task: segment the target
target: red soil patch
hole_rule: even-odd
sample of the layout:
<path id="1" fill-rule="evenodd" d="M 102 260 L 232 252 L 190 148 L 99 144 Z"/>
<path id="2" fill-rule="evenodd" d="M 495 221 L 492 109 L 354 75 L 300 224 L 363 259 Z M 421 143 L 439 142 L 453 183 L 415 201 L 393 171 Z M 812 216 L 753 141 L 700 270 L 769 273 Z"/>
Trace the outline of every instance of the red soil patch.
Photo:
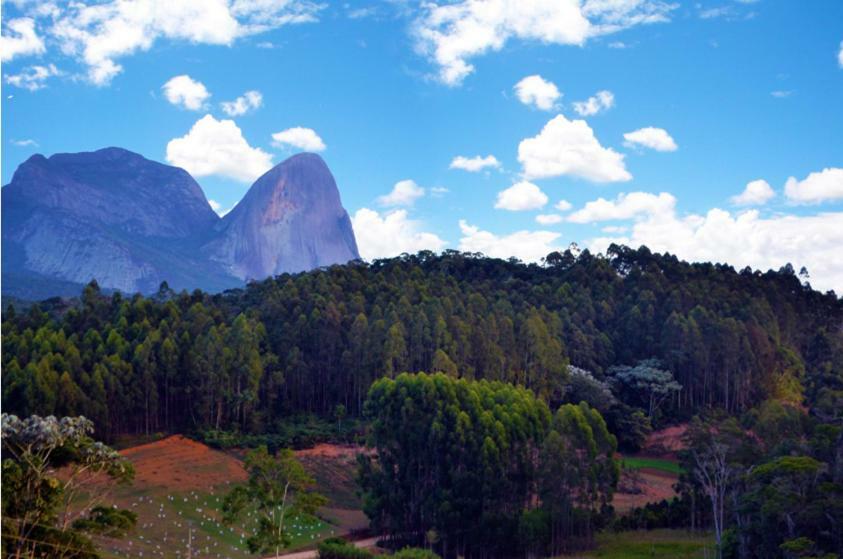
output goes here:
<path id="1" fill-rule="evenodd" d="M 228 482 L 242 482 L 248 478 L 241 462 L 235 458 L 224 453 L 214 450 L 203 444 L 179 435 L 174 435 L 158 441 L 125 449 L 119 452 L 135 466 L 135 484 L 144 487 L 155 486 L 174 491 L 204 490 Z"/>
<path id="2" fill-rule="evenodd" d="M 658 457 L 665 457 L 674 456 L 677 452 L 687 448 L 682 439 L 687 430 L 687 423 L 652 432 L 648 437 L 642 449 L 642 454 Z"/>
<path id="3" fill-rule="evenodd" d="M 636 494 L 615 492 L 612 504 L 617 512 L 625 512 L 633 508 L 643 506 L 649 503 L 672 499 L 676 494 L 673 486 L 677 481 L 679 476 L 666 472 L 647 468 L 643 468 L 637 471 L 640 478 L 639 488 L 641 492 Z"/>
<path id="4" fill-rule="evenodd" d="M 363 446 L 353 445 L 342 445 L 321 443 L 311 448 L 295 451 L 296 456 L 300 458 L 305 457 L 309 457 L 355 459 L 358 454 L 365 454 L 373 452 Z"/>

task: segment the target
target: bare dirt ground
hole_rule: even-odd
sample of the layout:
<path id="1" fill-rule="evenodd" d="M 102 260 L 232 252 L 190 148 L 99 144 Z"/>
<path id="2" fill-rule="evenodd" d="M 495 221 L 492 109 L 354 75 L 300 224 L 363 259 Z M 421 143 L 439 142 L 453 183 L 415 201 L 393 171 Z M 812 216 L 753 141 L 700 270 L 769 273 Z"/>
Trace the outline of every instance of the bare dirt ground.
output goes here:
<path id="1" fill-rule="evenodd" d="M 678 478 L 675 474 L 647 468 L 643 468 L 637 471 L 640 483 L 638 483 L 639 493 L 623 493 L 619 491 L 615 493 L 612 504 L 617 512 L 622 513 L 636 507 L 640 507 L 652 502 L 658 502 L 665 499 L 669 500 L 676 495 L 673 485 L 677 482 Z"/>
<path id="2" fill-rule="evenodd" d="M 174 435 L 158 441 L 124 449 L 119 453 L 132 462 L 135 468 L 135 486 L 156 487 L 176 491 L 202 490 L 228 483 L 238 483 L 246 480 L 247 476 L 241 461 L 227 454 L 210 448 L 203 444 L 179 435 Z"/>
<path id="3" fill-rule="evenodd" d="M 673 485 L 678 481 L 678 476 L 672 473 L 650 468 L 642 468 L 631 473 L 623 471 L 619 490 L 614 496 L 613 505 L 618 512 L 622 513 L 636 507 L 640 507 L 652 502 L 657 502 L 670 499 L 676 495 Z M 685 448 L 682 438 L 687 430 L 687 423 L 655 431 L 649 435 L 641 451 L 637 456 L 645 458 L 658 458 L 676 461 L 677 453 Z M 634 491 L 626 491 L 634 487 Z"/>

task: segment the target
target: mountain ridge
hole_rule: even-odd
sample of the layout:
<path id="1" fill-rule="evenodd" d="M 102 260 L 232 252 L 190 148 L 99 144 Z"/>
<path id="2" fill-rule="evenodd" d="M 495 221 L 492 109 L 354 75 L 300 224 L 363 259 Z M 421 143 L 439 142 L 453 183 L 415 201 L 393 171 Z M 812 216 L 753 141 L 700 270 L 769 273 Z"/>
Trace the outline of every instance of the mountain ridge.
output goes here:
<path id="1" fill-rule="evenodd" d="M 18 167 L 9 184 L 2 187 L 2 236 L 3 294 L 32 299 L 67 293 L 95 278 L 101 287 L 127 292 L 151 293 L 165 280 L 174 289 L 202 289 L 215 292 L 243 285 L 244 281 L 285 272 L 296 272 L 359 258 L 350 221 L 341 204 L 336 184 L 325 162 L 316 154 L 299 154 L 281 162 L 263 176 L 287 176 L 283 186 L 303 199 L 313 187 L 333 189 L 334 198 L 324 214 L 346 216 L 335 224 L 337 231 L 328 234 L 347 241 L 336 246 L 324 244 L 324 233 L 307 227 L 307 219 L 292 222 L 283 212 L 275 217 L 280 226 L 255 230 L 246 240 L 228 231 L 241 213 L 252 219 L 257 210 L 240 210 L 227 220 L 219 217 L 211 208 L 199 184 L 186 170 L 156 162 L 123 148 L 110 147 L 90 152 L 33 155 Z M 221 237 L 240 249 L 234 254 L 214 253 Z M 288 171 L 296 159 L 312 162 L 310 168 L 291 176 Z M 303 217 L 315 218 L 323 214 L 321 206 L 305 206 Z M 248 262 L 272 260 L 273 266 L 249 267 Z M 291 246 L 278 240 L 293 237 L 299 242 Z M 234 211 L 252 194 L 258 179 Z M 307 258 L 299 258 L 297 251 L 306 253 Z"/>

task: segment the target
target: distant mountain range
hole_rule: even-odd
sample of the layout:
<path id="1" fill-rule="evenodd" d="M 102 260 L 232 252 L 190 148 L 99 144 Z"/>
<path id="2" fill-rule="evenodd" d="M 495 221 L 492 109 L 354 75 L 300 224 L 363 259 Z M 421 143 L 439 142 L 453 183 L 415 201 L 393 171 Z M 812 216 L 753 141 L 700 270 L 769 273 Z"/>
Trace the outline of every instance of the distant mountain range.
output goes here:
<path id="1" fill-rule="evenodd" d="M 56 295 L 78 294 L 81 285 L 95 278 L 101 287 L 126 292 L 153 293 L 164 280 L 175 290 L 198 288 L 213 292 L 243 285 L 246 281 L 289 272 L 299 272 L 360 258 L 350 219 L 342 205 L 335 180 L 321 156 L 304 152 L 289 158 L 260 177 L 234 209 L 221 219 L 211 208 L 200 186 L 185 170 L 151 161 L 138 154 L 117 147 L 92 152 L 31 157 L 18 167 L 10 183 L 2 188 L 2 294 L 28 299 L 38 299 Z"/>

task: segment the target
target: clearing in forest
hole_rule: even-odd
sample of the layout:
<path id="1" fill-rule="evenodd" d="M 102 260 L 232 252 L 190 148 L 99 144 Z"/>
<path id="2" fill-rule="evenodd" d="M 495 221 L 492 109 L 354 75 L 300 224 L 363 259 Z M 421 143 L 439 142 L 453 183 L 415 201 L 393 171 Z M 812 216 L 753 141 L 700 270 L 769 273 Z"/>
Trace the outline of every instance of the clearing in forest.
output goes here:
<path id="1" fill-rule="evenodd" d="M 223 524 L 221 510 L 223 499 L 234 484 L 246 481 L 247 475 L 239 458 L 232 454 L 216 450 L 180 435 L 174 435 L 161 440 L 124 449 L 120 453 L 133 463 L 137 475 L 132 485 L 115 489 L 112 500 L 117 506 L 131 510 L 138 515 L 137 528 L 124 539 L 96 538 L 108 556 L 141 558 L 187 557 L 188 546 L 192 557 L 245 559 L 254 556 L 249 553 L 245 541 L 254 526 L 254 516 L 247 511 L 244 523 L 230 527 Z M 366 518 L 356 505 L 353 487 L 355 454 L 353 447 L 345 450 L 325 448 L 317 452 L 321 446 L 298 453 L 303 464 L 316 479 L 318 489 L 331 499 L 330 505 L 320 511 L 319 518 L 295 518 L 292 523 L 294 536 L 290 550 L 311 547 L 323 538 L 357 531 L 367 527 Z"/>

